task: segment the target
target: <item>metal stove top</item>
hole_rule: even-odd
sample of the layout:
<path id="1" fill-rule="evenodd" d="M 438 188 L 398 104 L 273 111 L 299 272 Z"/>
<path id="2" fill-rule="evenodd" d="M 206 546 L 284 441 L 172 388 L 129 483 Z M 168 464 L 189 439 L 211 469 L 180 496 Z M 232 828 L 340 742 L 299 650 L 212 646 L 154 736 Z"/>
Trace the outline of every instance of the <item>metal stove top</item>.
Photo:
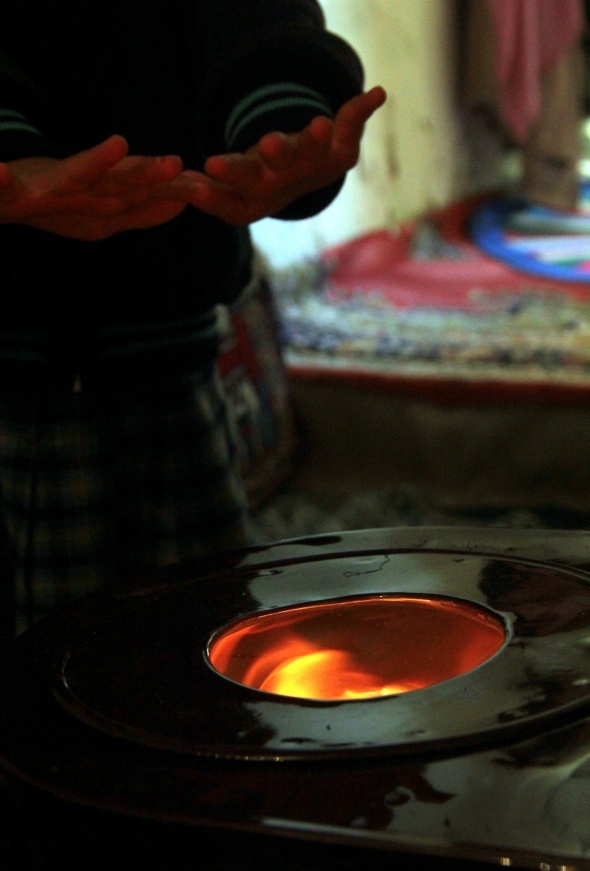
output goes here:
<path id="1" fill-rule="evenodd" d="M 38 792 L 77 806 L 206 830 L 248 832 L 302 841 L 372 848 L 374 855 L 429 857 L 431 865 L 450 860 L 539 869 L 590 869 L 590 533 L 580 532 L 424 527 L 359 531 L 276 543 L 225 557 L 220 561 L 175 567 L 117 597 L 92 596 L 41 623 L 3 653 L 0 662 L 0 690 L 6 715 L 0 718 L 0 760 L 11 775 Z M 237 616 L 349 596 L 399 594 L 449 597 L 491 610 L 507 625 L 506 642 L 490 659 L 463 675 L 402 695 L 359 702 L 322 702 L 272 696 L 222 678 L 208 666 L 204 652 L 212 633 Z"/>

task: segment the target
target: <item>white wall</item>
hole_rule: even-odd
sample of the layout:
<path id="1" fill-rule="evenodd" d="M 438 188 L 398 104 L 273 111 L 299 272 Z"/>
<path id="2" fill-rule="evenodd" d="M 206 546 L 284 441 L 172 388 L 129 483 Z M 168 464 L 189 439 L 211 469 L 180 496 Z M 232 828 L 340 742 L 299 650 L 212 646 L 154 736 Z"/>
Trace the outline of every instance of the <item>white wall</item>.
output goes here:
<path id="1" fill-rule="evenodd" d="M 366 87 L 381 83 L 389 94 L 388 102 L 368 123 L 360 162 L 350 174 L 338 199 L 320 215 L 308 220 L 287 224 L 268 219 L 253 226 L 254 240 L 270 263 L 280 267 L 313 255 L 323 248 L 373 229 L 398 226 L 400 222 L 414 217 L 433 207 L 442 206 L 458 196 L 482 186 L 456 105 L 456 0 L 321 0 L 329 28 L 352 43 L 362 58 L 366 73 Z"/>

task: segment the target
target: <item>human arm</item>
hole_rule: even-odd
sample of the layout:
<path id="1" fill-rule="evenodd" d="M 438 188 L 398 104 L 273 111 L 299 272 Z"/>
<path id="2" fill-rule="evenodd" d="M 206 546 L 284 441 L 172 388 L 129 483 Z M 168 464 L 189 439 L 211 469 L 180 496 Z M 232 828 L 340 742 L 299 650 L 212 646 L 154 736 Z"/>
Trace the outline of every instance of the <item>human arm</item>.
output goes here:
<path id="1" fill-rule="evenodd" d="M 332 136 L 330 123 L 344 103 L 362 91 L 362 69 L 357 56 L 347 43 L 326 31 L 321 10 L 316 0 L 188 0 L 182 4 L 182 32 L 188 34 L 187 45 L 178 37 L 179 18 L 170 19 L 157 0 L 146 0 L 152 24 L 134 44 L 134 65 L 140 70 L 163 46 L 177 44 L 179 63 L 156 66 L 154 76 L 143 81 L 139 91 L 123 77 L 112 92 L 104 88 L 105 97 L 89 71 L 71 78 L 72 89 L 64 89 L 60 74 L 54 82 L 38 57 L 44 58 L 46 21 L 39 24 L 36 44 L 30 41 L 28 25 L 19 38 L 9 38 L 11 28 L 0 33 L 0 48 L 18 59 L 18 64 L 3 66 L 0 52 L 0 160 L 4 160 L 1 219 L 82 238 L 100 238 L 123 229 L 158 224 L 181 211 L 188 199 L 204 211 L 216 214 L 211 202 L 198 202 L 204 186 L 194 183 L 200 169 L 209 187 L 215 182 L 217 196 L 225 189 L 211 167 L 226 167 L 225 155 L 236 155 L 232 184 L 244 196 L 244 170 L 257 164 L 264 173 L 264 201 L 249 206 L 247 215 L 226 215 L 227 222 L 248 223 L 269 212 L 285 218 L 307 217 L 329 204 L 343 183 L 347 165 L 338 179 L 324 171 L 325 187 L 319 187 L 320 174 L 298 159 L 289 171 L 276 164 L 304 154 L 307 142 L 320 152 Z M 126 154 L 90 179 L 77 175 L 81 158 L 94 160 L 104 146 L 88 148 L 113 130 L 121 129 L 143 154 L 157 154 L 170 147 L 193 168 L 193 178 L 181 172 L 173 178 L 147 185 L 128 169 L 155 158 L 131 158 Z M 56 57 L 70 58 L 68 41 L 50 48 L 55 56 L 51 72 L 62 70 Z M 89 113 L 85 89 L 73 87 L 78 82 L 94 82 Z M 181 62 L 186 47 L 194 67 Z M 121 23 L 132 27 L 132 8 Z M 15 13 L 12 27 L 20 31 L 20 16 Z M 134 111 L 121 113 L 128 100 Z M 71 188 L 71 171 L 78 185 Z M 281 130 L 286 136 L 266 135 Z M 78 65 L 85 59 L 72 54 Z M 313 193 L 305 195 L 306 183 Z"/>
<path id="2" fill-rule="evenodd" d="M 337 196 L 347 172 L 358 160 L 358 146 L 365 122 L 384 100 L 383 88 L 373 89 L 363 96 L 363 67 L 355 51 L 346 41 L 327 30 L 323 14 L 316 0 L 268 0 L 246 4 L 233 0 L 224 3 L 227 26 L 211 28 L 205 46 L 205 65 L 202 90 L 202 115 L 206 121 L 206 159 L 204 169 L 209 181 L 200 188 L 198 206 L 232 223 L 248 223 L 270 215 L 285 220 L 308 218 L 325 208 Z M 360 97 L 337 118 L 341 109 L 355 97 Z M 225 210 L 216 211 L 226 193 Z M 239 199 L 230 202 L 231 193 Z"/>
<path id="3" fill-rule="evenodd" d="M 170 220 L 186 207 L 186 197 L 181 181 L 183 166 L 181 159 L 176 155 L 152 156 L 130 155 L 127 140 L 121 135 L 112 135 L 88 147 L 68 147 L 71 133 L 60 143 L 55 141 L 55 130 L 48 134 L 49 101 L 21 64 L 0 50 L 0 224 L 19 224 L 72 238 L 89 241 L 106 238 L 121 231 L 155 226 Z M 8 40 L 7 32 L 2 31 L 2 39 Z"/>
<path id="4" fill-rule="evenodd" d="M 172 219 L 186 207 L 186 190 L 179 181 L 183 170 L 182 162 L 177 156 L 154 157 L 129 156 L 127 143 L 122 136 L 112 136 L 97 146 L 64 159 L 52 157 L 27 157 L 0 163 L 0 223 L 17 223 L 69 237 L 90 241 L 102 239 L 121 231 L 155 226 Z M 174 179 L 177 185 L 169 186 Z"/>
<path id="5" fill-rule="evenodd" d="M 195 186 L 191 201 L 196 207 L 231 224 L 249 224 L 266 217 L 278 214 L 292 203 L 318 190 L 322 190 L 337 181 L 357 163 L 365 124 L 387 97 L 382 87 L 376 87 L 344 103 L 333 121 L 324 116 L 317 116 L 301 132 L 288 134 L 273 132 L 262 137 L 257 144 L 243 152 L 212 156 L 205 162 L 205 174 L 194 174 Z"/>

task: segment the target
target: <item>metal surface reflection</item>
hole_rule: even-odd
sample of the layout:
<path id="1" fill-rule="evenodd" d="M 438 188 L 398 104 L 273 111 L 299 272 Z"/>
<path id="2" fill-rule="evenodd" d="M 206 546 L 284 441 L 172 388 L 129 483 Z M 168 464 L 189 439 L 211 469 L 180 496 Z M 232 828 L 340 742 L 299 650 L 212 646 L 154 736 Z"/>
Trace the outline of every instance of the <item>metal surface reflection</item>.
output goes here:
<path id="1" fill-rule="evenodd" d="M 0 722 L 0 762 L 9 773 L 40 793 L 90 809 L 144 820 L 164 838 L 171 821 L 195 832 L 196 846 L 209 831 L 224 845 L 248 831 L 265 840 L 277 833 L 291 845 L 303 842 L 331 847 L 368 847 L 366 867 L 413 869 L 417 864 L 432 871 L 489 866 L 590 871 L 590 533 L 422 528 L 366 531 L 283 543 L 245 552 L 219 566 L 192 564 L 163 573 L 152 586 L 139 585 L 120 598 L 91 597 L 43 622 L 0 656 L 0 689 L 4 709 Z M 500 623 L 507 636 L 497 652 L 470 671 L 424 688 L 395 696 L 348 702 L 274 696 L 221 677 L 206 662 L 202 651 L 217 630 L 243 618 L 350 596 L 436 598 L 471 603 Z"/>
<path id="2" fill-rule="evenodd" d="M 590 614 L 590 590 L 585 580 L 572 572 L 529 561 L 455 551 L 377 550 L 267 563 L 226 576 L 214 573 L 123 600 L 104 620 L 97 619 L 90 633 L 78 635 L 64 651 L 57 665 L 52 689 L 67 711 L 92 727 L 149 746 L 211 756 L 252 760 L 279 759 L 297 761 L 313 758 L 419 752 L 496 743 L 512 732 L 542 728 L 545 720 L 561 718 L 590 703 L 589 670 L 589 631 L 584 615 Z M 291 697 L 268 693 L 222 678 L 206 660 L 206 646 L 214 633 L 229 622 L 337 599 L 386 596 L 450 599 L 485 613 L 502 625 L 505 641 L 497 653 L 469 671 L 410 692 L 366 699 L 360 704 L 342 700 Z M 554 630 L 537 635 L 537 627 L 523 622 L 522 605 L 504 600 L 509 589 L 518 598 L 528 589 L 527 603 L 532 606 L 543 571 L 564 591 L 558 607 L 564 611 Z M 406 637 L 400 649 L 420 642 Z"/>

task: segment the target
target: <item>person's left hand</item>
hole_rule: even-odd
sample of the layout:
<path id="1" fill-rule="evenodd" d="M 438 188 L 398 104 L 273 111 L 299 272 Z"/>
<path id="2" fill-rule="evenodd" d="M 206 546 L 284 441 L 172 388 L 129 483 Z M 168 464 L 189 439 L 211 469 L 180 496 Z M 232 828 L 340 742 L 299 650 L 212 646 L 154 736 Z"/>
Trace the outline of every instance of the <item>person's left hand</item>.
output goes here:
<path id="1" fill-rule="evenodd" d="M 318 115 L 302 132 L 287 134 L 276 132 L 267 134 L 253 147 L 244 153 L 232 153 L 210 157 L 205 164 L 204 173 L 185 171 L 185 176 L 193 177 L 194 185 L 190 200 L 193 206 L 233 225 L 249 224 L 276 214 L 296 200 L 335 182 L 358 162 L 360 145 L 366 122 L 386 100 L 385 90 L 378 86 L 346 102 L 333 120 Z"/>
<path id="2" fill-rule="evenodd" d="M 186 208 L 193 182 L 183 185 L 183 163 L 177 155 L 147 156 L 129 155 L 129 145 L 122 136 L 114 135 L 93 147 L 62 159 L 43 156 L 18 159 L 0 164 L 0 224 L 20 224 L 79 240 L 96 241 L 126 230 L 152 227 L 170 221 Z"/>

